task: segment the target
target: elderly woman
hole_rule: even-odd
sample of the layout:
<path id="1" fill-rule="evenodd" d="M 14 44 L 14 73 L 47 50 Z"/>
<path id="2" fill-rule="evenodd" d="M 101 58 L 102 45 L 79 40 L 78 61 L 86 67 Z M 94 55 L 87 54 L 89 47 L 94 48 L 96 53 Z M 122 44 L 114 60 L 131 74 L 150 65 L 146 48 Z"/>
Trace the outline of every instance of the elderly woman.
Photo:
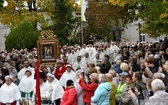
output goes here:
<path id="1" fill-rule="evenodd" d="M 80 86 L 84 89 L 85 93 L 84 94 L 84 101 L 87 105 L 91 105 L 91 98 L 94 94 L 94 93 L 98 86 L 98 74 L 96 73 L 92 73 L 90 76 L 90 81 L 91 83 L 90 84 L 86 84 L 86 82 L 85 82 L 83 77 L 85 76 L 81 75 L 80 74 L 80 78 L 79 82 Z"/>
<path id="2" fill-rule="evenodd" d="M 155 105 L 153 104 L 158 105 L 163 105 L 163 102 L 165 105 L 167 104 L 165 103 L 164 102 L 166 102 L 168 99 L 168 93 L 165 92 L 165 85 L 162 80 L 158 79 L 154 79 L 151 83 L 151 88 L 154 93 L 153 97 L 152 95 L 151 95 L 147 103 L 144 104 L 147 105 Z M 138 101 L 137 97 L 134 95 L 136 94 L 140 94 L 140 91 L 139 93 L 138 89 L 133 90 L 135 91 L 135 94 L 130 90 L 129 92 L 129 96 L 130 96 L 134 104 L 135 105 L 139 105 L 140 102 L 142 102 L 142 101 Z M 150 85 L 150 80 L 149 83 L 148 85 Z"/>
<path id="3" fill-rule="evenodd" d="M 149 101 L 144 105 L 153 105 L 155 103 L 156 104 L 157 102 L 157 105 L 162 105 L 163 103 L 164 102 L 168 100 L 168 93 L 165 92 L 165 84 L 161 81 L 163 80 L 158 79 L 154 79 L 156 80 L 153 80 L 151 84 L 152 90 L 154 93 L 154 95 L 149 98 Z"/>
<path id="4" fill-rule="evenodd" d="M 110 105 L 110 96 L 111 90 L 112 88 L 110 83 L 108 82 L 107 81 L 105 74 L 99 74 L 99 82 L 100 84 L 96 90 L 93 97 L 91 99 L 92 102 L 99 105 Z"/>

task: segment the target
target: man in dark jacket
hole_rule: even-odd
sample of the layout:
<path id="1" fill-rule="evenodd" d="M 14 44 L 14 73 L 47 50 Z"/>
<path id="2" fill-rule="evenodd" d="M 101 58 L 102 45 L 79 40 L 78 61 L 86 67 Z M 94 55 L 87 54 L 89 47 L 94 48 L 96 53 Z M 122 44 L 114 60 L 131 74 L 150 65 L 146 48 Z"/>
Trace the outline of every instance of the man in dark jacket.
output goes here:
<path id="1" fill-rule="evenodd" d="M 100 68 L 101 73 L 108 73 L 109 69 L 110 71 L 111 65 L 109 61 L 109 56 L 108 55 L 104 55 L 104 58 L 101 65 L 101 70 Z"/>
<path id="2" fill-rule="evenodd" d="M 138 72 L 136 72 L 135 74 L 134 72 L 132 79 L 133 77 L 133 80 L 134 84 L 133 82 L 132 87 L 136 87 L 140 93 L 137 98 L 138 98 L 139 104 L 140 102 L 140 100 L 144 100 L 145 96 L 144 98 L 144 93 L 147 89 L 146 90 L 146 85 L 142 80 L 142 74 Z"/>

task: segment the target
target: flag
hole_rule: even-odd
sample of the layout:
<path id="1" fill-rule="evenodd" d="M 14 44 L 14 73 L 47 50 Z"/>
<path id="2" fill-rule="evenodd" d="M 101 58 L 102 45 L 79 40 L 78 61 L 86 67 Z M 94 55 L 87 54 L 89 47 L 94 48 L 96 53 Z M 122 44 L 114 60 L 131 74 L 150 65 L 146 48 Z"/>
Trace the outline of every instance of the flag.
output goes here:
<path id="1" fill-rule="evenodd" d="M 41 105 L 41 99 L 40 86 L 40 78 L 39 74 L 40 68 L 40 60 L 37 60 L 36 65 L 35 71 L 36 73 L 36 93 L 37 105 Z"/>
<path id="2" fill-rule="evenodd" d="M 88 3 L 88 2 L 84 0 L 80 0 L 81 10 L 81 21 L 86 21 L 85 15 L 86 7 Z"/>

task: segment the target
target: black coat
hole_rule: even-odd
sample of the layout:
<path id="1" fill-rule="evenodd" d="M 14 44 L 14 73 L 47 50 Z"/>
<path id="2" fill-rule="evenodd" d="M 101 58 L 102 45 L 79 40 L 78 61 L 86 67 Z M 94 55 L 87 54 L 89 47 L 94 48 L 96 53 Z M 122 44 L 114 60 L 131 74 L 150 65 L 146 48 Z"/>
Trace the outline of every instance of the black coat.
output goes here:
<path id="1" fill-rule="evenodd" d="M 104 73 L 108 73 L 109 69 L 110 71 L 111 65 L 109 61 L 104 64 L 102 64 L 100 71 L 100 72 L 106 74 Z"/>

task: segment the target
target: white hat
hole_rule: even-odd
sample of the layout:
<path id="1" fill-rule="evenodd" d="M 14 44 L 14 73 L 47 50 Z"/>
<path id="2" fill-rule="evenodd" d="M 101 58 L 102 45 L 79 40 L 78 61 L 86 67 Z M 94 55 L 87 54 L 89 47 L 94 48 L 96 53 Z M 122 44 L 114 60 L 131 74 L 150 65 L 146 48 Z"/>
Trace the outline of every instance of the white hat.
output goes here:
<path id="1" fill-rule="evenodd" d="M 8 75 L 4 77 L 6 78 L 4 79 L 10 78 L 12 80 L 14 79 L 9 75 Z"/>
<path id="2" fill-rule="evenodd" d="M 56 77 L 52 74 L 50 73 L 49 73 L 47 73 L 47 76 L 54 78 Z"/>
<path id="3" fill-rule="evenodd" d="M 68 67 L 72 68 L 72 65 L 68 64 L 67 63 L 66 68 Z"/>
<path id="4" fill-rule="evenodd" d="M 84 71 L 80 69 L 76 71 L 76 74 L 81 72 L 85 72 Z"/>
<path id="5" fill-rule="evenodd" d="M 32 72 L 31 69 L 30 70 L 29 68 L 25 70 L 25 72 L 30 71 L 28 72 Z"/>

